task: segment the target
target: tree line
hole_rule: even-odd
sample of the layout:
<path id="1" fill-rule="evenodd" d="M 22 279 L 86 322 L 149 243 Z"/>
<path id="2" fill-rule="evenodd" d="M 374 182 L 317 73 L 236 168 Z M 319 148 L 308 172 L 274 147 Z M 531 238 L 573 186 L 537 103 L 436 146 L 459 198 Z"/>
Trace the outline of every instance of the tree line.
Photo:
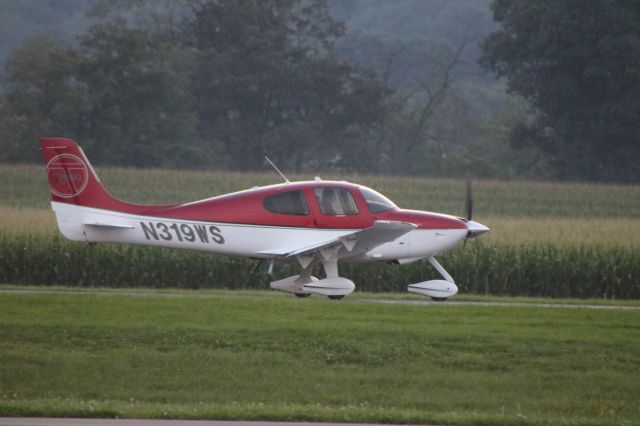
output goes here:
<path id="1" fill-rule="evenodd" d="M 71 43 L 33 36 L 12 52 L 7 62 L 0 106 L 0 162 L 40 161 L 35 141 L 43 135 L 77 138 L 91 157 L 104 164 L 149 167 L 193 167 L 244 170 L 263 169 L 263 156 L 268 155 L 284 169 L 298 171 L 334 170 L 369 173 L 504 177 L 532 177 L 597 180 L 637 181 L 640 125 L 638 55 L 640 42 L 639 7 L 634 2 L 609 2 L 493 0 L 492 10 L 500 28 L 482 42 L 482 67 L 506 79 L 511 96 L 499 114 L 471 115 L 470 67 L 461 53 L 478 43 L 463 27 L 457 45 L 404 42 L 374 34 L 345 38 L 347 26 L 333 17 L 326 0 L 124 0 L 98 2 L 91 8 L 89 29 Z"/>
<path id="2" fill-rule="evenodd" d="M 530 149 L 543 156 L 556 177 L 571 179 L 607 180 L 640 182 L 640 28 L 640 2 L 623 0 L 599 1 L 557 0 L 494 0 L 492 4 L 494 18 L 502 28 L 488 37 L 483 43 L 484 55 L 481 60 L 484 66 L 507 79 L 509 91 L 523 97 L 530 105 L 530 114 L 511 127 L 509 138 L 515 148 Z"/>

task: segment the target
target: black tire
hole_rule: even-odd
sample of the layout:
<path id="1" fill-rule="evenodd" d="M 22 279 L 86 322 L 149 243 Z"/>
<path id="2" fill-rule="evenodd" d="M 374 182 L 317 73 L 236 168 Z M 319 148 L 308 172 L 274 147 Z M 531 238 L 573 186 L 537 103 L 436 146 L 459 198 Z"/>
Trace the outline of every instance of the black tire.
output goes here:
<path id="1" fill-rule="evenodd" d="M 311 294 L 309 293 L 294 293 L 295 296 L 299 298 L 305 298 L 311 296 Z"/>
<path id="2" fill-rule="evenodd" d="M 333 300 L 340 300 L 344 298 L 344 295 L 331 295 L 327 297 L 330 299 Z"/>
<path id="3" fill-rule="evenodd" d="M 447 297 L 431 297 L 432 300 L 437 302 L 441 302 L 447 300 Z"/>

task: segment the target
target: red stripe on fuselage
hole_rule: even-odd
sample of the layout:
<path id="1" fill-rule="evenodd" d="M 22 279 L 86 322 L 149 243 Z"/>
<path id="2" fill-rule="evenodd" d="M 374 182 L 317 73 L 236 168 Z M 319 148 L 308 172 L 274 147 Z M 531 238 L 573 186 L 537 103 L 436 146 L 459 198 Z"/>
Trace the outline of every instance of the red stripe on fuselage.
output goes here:
<path id="1" fill-rule="evenodd" d="M 318 182 L 301 182 L 275 185 L 248 190 L 181 205 L 154 212 L 153 216 L 189 220 L 271 226 L 338 229 L 364 229 L 373 225 L 375 218 L 367 209 L 357 185 L 341 182 L 322 181 Z M 327 187 L 347 189 L 351 192 L 359 208 L 359 213 L 355 215 L 341 215 L 337 216 L 323 215 L 315 198 L 314 189 Z M 267 197 L 291 191 L 303 191 L 310 212 L 306 215 L 293 215 L 272 213 L 265 209 L 263 202 Z"/>
<path id="2" fill-rule="evenodd" d="M 397 209 L 393 210 L 390 210 L 377 215 L 377 220 L 385 220 L 400 221 L 412 223 L 418 226 L 418 229 L 467 229 L 466 224 L 463 220 L 453 216 L 442 214 L 429 212 L 410 210 Z"/>
<path id="3" fill-rule="evenodd" d="M 78 144 L 71 140 L 60 138 L 42 138 L 41 145 L 44 161 L 47 166 L 52 201 L 124 213 L 169 219 L 267 226 L 331 229 L 364 229 L 372 226 L 376 220 L 396 220 L 416 224 L 419 229 L 466 229 L 464 221 L 451 216 L 393 208 L 383 213 L 375 214 L 370 212 L 360 191 L 360 186 L 348 182 L 318 181 L 286 183 L 248 190 L 185 204 L 148 206 L 129 203 L 117 199 L 108 193 L 98 178 Z M 358 208 L 358 214 L 350 215 L 324 215 L 320 209 L 314 191 L 318 188 L 341 188 L 350 192 Z M 264 199 L 270 196 L 296 190 L 303 191 L 310 212 L 306 215 L 275 214 L 269 211 L 263 205 Z"/>
<path id="4" fill-rule="evenodd" d="M 154 212 L 152 216 L 188 220 L 270 226 L 335 229 L 362 229 L 370 227 L 377 220 L 401 221 L 416 224 L 419 229 L 466 229 L 466 223 L 457 217 L 436 213 L 399 209 L 395 208 L 378 214 L 373 214 L 369 211 L 357 185 L 344 182 L 321 181 L 319 182 L 303 182 L 277 185 L 249 190 L 182 205 Z M 314 189 L 327 187 L 347 189 L 351 192 L 360 212 L 356 215 L 347 215 L 337 216 L 323 215 L 314 196 Z M 288 215 L 271 213 L 264 208 L 263 200 L 269 196 L 294 190 L 302 190 L 309 205 L 310 211 L 308 215 Z"/>

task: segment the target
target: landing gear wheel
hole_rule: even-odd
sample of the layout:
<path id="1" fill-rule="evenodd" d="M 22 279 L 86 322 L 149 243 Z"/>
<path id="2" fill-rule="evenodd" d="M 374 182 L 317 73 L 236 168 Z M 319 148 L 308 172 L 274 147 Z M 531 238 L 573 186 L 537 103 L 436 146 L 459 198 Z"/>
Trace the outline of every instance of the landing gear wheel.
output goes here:
<path id="1" fill-rule="evenodd" d="M 311 296 L 311 294 L 309 293 L 294 293 L 295 296 L 299 298 L 305 298 Z"/>
<path id="2" fill-rule="evenodd" d="M 332 300 L 340 300 L 344 298 L 344 295 L 329 295 L 328 298 Z"/>
<path id="3" fill-rule="evenodd" d="M 431 297 L 432 300 L 437 302 L 441 302 L 447 300 L 447 297 Z"/>

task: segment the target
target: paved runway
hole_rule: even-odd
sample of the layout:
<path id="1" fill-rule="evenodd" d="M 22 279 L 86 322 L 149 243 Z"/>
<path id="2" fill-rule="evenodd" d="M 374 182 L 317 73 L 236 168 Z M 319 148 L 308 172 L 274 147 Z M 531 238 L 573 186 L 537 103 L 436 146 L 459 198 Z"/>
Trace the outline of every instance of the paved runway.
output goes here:
<path id="1" fill-rule="evenodd" d="M 142 420 L 132 419 L 84 419 L 62 418 L 0 418 L 0 426 L 372 426 L 372 425 L 349 423 L 312 423 L 248 421 L 222 421 L 200 420 L 152 420 L 146 419 Z M 384 425 L 387 426 L 395 426 L 393 425 Z"/>

